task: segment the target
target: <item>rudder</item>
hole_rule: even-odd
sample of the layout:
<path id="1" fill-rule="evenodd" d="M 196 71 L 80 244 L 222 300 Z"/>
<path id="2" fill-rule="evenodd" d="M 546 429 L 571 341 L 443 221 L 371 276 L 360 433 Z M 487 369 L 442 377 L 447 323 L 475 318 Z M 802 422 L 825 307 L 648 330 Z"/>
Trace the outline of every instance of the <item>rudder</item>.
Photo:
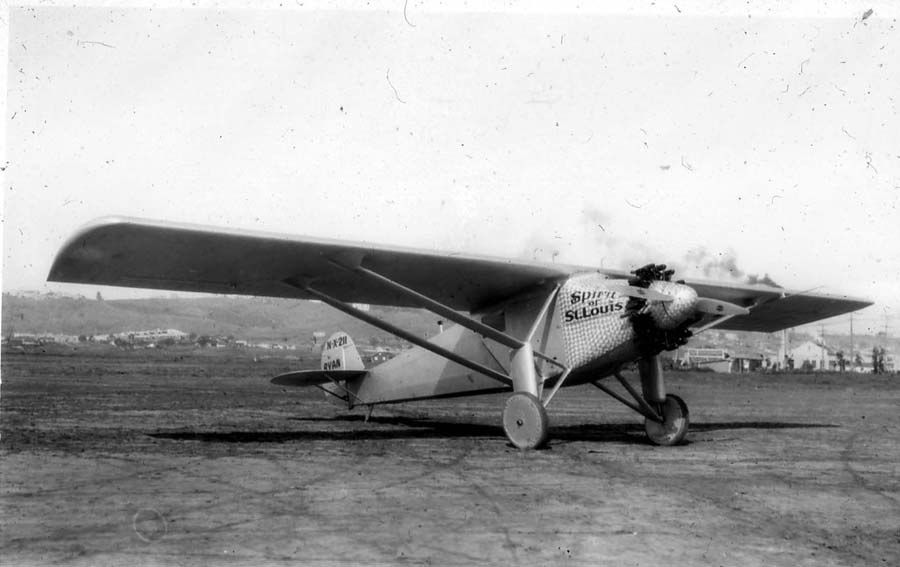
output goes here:
<path id="1" fill-rule="evenodd" d="M 365 367 L 352 339 L 347 333 L 340 331 L 331 335 L 323 346 L 321 357 L 321 370 L 365 370 Z"/>
<path id="2" fill-rule="evenodd" d="M 364 364 L 352 339 L 346 332 L 338 331 L 331 335 L 324 344 L 321 356 L 321 370 L 328 371 L 355 370 L 365 370 Z M 326 392 L 326 398 L 332 402 L 336 402 L 349 408 L 355 406 L 354 401 L 345 390 L 346 382 L 342 381 L 340 387 L 334 383 L 324 384 L 320 387 Z"/>

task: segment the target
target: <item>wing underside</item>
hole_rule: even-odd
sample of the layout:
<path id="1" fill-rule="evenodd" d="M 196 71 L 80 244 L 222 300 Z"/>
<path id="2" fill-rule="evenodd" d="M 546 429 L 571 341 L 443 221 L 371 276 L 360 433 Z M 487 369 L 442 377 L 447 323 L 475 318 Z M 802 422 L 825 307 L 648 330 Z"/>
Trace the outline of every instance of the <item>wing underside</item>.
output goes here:
<path id="1" fill-rule="evenodd" d="M 716 325 L 715 329 L 742 331 L 773 332 L 802 325 L 856 311 L 873 304 L 869 301 L 851 297 L 792 291 L 768 286 L 747 285 L 710 282 L 697 282 L 687 281 L 701 296 L 736 304 L 749 309 L 749 314 L 729 318 Z"/>
<path id="2" fill-rule="evenodd" d="M 417 306 L 409 297 L 360 278 L 337 265 L 341 259 L 352 258 L 380 274 L 458 310 L 472 311 L 513 296 L 531 287 L 554 281 L 586 268 L 382 246 L 371 246 L 361 243 L 229 230 L 124 218 L 107 218 L 95 222 L 78 232 L 57 255 L 48 279 L 54 281 L 169 290 L 312 299 L 302 291 L 284 283 L 291 280 L 307 281 L 341 301 L 396 306 Z"/>

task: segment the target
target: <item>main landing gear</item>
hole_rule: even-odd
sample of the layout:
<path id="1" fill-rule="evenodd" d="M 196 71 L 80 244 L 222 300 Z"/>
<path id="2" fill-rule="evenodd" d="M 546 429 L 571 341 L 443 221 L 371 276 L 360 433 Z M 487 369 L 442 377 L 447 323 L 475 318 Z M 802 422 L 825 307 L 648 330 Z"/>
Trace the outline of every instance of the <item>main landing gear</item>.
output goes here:
<path id="1" fill-rule="evenodd" d="M 689 428 L 689 412 L 686 403 L 678 396 L 666 393 L 664 388 L 661 364 L 657 355 L 639 361 L 639 371 L 643 394 L 637 392 L 617 371 L 614 375 L 632 398 L 631 401 L 600 382 L 592 382 L 596 387 L 645 417 L 645 431 L 650 441 L 657 445 L 668 446 L 683 443 Z"/>
<path id="2" fill-rule="evenodd" d="M 548 441 L 549 421 L 544 403 L 541 399 L 541 391 L 535 366 L 534 354 L 531 345 L 527 343 L 511 353 L 510 370 L 514 392 L 507 400 L 502 416 L 504 430 L 510 442 L 519 449 L 526 450 L 538 448 Z"/>
<path id="3" fill-rule="evenodd" d="M 689 413 L 686 403 L 679 397 L 665 392 L 661 363 L 657 355 L 639 360 L 638 364 L 641 383 L 640 394 L 618 371 L 613 374 L 629 395 L 630 399 L 618 393 L 599 381 L 592 382 L 594 386 L 643 416 L 646 434 L 652 443 L 663 446 L 676 445 L 683 442 L 689 429 Z M 512 444 L 522 450 L 536 449 L 545 444 L 548 438 L 549 420 L 545 407 L 562 384 L 568 374 L 568 369 L 564 372 L 548 395 L 542 400 L 530 344 L 513 352 L 511 359 L 511 371 L 514 393 L 507 399 L 502 416 L 504 431 Z"/>
<path id="4" fill-rule="evenodd" d="M 518 448 L 524 450 L 539 448 L 547 441 L 549 430 L 549 422 L 546 410 L 540 400 L 532 394 L 527 392 L 517 392 L 508 397 L 503 413 L 503 425 L 505 433 L 512 444 Z"/>
<path id="5" fill-rule="evenodd" d="M 681 444 L 686 436 L 689 426 L 689 414 L 687 406 L 681 398 L 675 395 L 668 394 L 664 403 L 657 405 L 657 414 L 662 418 L 662 422 L 645 416 L 645 430 L 648 437 L 654 444 L 664 446 Z"/>

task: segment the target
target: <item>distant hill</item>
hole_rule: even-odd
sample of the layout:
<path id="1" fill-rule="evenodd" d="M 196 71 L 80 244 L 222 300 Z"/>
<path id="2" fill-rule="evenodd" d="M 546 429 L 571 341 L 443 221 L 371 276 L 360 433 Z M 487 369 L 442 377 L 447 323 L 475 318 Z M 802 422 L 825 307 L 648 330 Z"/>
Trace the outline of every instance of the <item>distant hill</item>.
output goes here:
<path id="1" fill-rule="evenodd" d="M 11 332 L 32 333 L 50 332 L 77 335 L 98 335 L 159 328 L 179 330 L 200 335 L 229 335 L 243 339 L 278 341 L 307 341 L 316 330 L 328 333 L 342 329 L 365 345 L 371 338 L 384 342 L 395 342 L 392 336 L 346 315 L 324 304 L 308 301 L 246 297 L 161 298 L 126 300 L 96 300 L 80 297 L 19 295 L 3 293 L 2 332 L 4 336 Z M 429 336 L 437 332 L 437 316 L 421 310 L 383 307 L 372 307 L 370 313 L 422 336 Z"/>

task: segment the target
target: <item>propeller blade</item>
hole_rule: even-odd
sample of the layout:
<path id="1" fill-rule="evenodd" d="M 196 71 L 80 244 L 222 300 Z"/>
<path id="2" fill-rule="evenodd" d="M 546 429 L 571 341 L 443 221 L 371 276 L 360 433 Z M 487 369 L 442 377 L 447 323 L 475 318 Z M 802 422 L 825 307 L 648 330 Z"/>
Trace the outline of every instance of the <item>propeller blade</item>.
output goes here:
<path id="1" fill-rule="evenodd" d="M 698 312 L 715 315 L 732 316 L 749 314 L 750 310 L 732 303 L 722 301 L 708 298 L 698 298 L 696 308 Z"/>
<path id="2" fill-rule="evenodd" d="M 625 296 L 639 298 L 653 301 L 670 302 L 675 299 L 673 296 L 645 288 L 635 286 L 631 286 L 623 283 L 608 283 L 604 284 L 609 290 Z"/>

